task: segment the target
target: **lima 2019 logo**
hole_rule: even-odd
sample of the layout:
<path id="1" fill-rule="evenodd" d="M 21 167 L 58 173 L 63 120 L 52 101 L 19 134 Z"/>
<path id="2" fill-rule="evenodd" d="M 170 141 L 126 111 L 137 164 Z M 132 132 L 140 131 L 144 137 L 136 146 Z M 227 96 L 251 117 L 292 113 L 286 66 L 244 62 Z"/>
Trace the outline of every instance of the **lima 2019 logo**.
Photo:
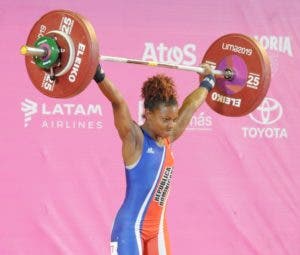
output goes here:
<path id="1" fill-rule="evenodd" d="M 273 98 L 268 97 L 263 100 L 260 106 L 258 106 L 256 110 L 249 115 L 252 120 L 260 126 L 254 127 L 242 127 L 244 137 L 247 138 L 287 138 L 288 134 L 286 128 L 282 127 L 274 126 L 282 118 L 283 114 L 283 107 L 278 101 Z"/>

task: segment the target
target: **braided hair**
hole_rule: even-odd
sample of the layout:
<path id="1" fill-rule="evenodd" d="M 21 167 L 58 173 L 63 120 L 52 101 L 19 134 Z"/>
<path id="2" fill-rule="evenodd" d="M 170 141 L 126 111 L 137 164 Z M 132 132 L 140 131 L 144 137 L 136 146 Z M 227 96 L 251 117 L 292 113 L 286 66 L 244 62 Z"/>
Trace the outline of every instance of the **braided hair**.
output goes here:
<path id="1" fill-rule="evenodd" d="M 177 99 L 177 95 L 174 82 L 173 79 L 163 74 L 158 74 L 154 76 L 147 79 L 143 84 L 142 88 L 141 95 L 144 100 L 144 108 L 147 109 L 151 110 L 151 111 L 159 107 L 160 103 L 166 106 L 178 105 Z"/>

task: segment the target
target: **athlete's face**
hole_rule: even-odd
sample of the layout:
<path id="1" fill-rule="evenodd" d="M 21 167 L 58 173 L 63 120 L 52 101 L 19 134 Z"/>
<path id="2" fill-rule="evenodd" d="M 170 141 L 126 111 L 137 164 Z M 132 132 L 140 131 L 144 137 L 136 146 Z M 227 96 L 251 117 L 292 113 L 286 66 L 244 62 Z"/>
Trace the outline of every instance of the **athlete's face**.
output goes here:
<path id="1" fill-rule="evenodd" d="M 160 106 L 152 111 L 146 109 L 145 114 L 146 120 L 148 123 L 148 125 L 151 129 L 155 136 L 160 136 L 158 137 L 166 138 L 170 136 L 174 127 L 175 126 L 178 115 L 178 105 L 166 106 L 162 103 Z"/>

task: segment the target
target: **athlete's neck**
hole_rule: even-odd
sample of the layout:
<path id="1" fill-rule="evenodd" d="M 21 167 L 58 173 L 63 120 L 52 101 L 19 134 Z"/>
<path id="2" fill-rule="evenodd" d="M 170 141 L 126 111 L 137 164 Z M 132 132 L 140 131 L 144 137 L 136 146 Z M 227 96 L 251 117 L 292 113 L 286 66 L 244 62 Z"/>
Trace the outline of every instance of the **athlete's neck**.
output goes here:
<path id="1" fill-rule="evenodd" d="M 160 145 L 163 145 L 164 143 L 163 141 L 165 140 L 161 137 L 155 134 L 149 127 L 145 122 L 141 127 L 148 135 Z"/>

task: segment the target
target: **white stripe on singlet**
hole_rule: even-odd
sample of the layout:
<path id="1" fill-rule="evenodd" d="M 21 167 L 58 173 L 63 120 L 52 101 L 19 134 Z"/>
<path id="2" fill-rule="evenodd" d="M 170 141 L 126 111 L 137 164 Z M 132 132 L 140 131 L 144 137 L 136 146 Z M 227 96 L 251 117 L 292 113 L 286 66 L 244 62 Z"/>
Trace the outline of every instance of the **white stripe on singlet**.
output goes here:
<path id="1" fill-rule="evenodd" d="M 142 255 L 142 247 L 140 230 L 140 226 L 143 214 L 144 214 L 146 207 L 149 201 L 155 187 L 157 183 L 162 170 L 163 163 L 164 163 L 166 147 L 164 147 L 163 152 L 162 158 L 160 163 L 159 170 L 157 174 L 154 182 L 143 203 L 138 214 L 138 216 L 135 223 L 135 233 L 138 247 L 139 253 L 141 255 Z"/>
<path id="2" fill-rule="evenodd" d="M 166 249 L 165 241 L 164 230 L 164 219 L 166 206 L 164 206 L 162 213 L 162 215 L 160 221 L 159 229 L 158 240 L 158 245 L 159 255 L 165 255 L 167 254 Z"/>

